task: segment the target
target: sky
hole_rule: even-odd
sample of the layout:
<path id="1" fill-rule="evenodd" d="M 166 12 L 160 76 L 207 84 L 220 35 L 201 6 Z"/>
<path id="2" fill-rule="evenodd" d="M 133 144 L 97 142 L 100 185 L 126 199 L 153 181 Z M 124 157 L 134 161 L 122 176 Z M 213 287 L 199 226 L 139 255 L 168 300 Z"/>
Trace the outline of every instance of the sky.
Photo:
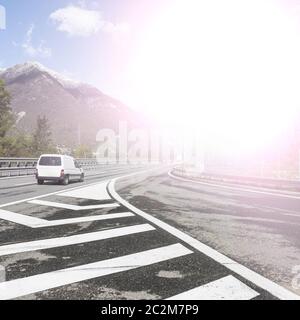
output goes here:
<path id="1" fill-rule="evenodd" d="M 133 62 L 135 50 L 143 36 L 143 30 L 155 15 L 168 1 L 151 0 L 151 6 L 148 0 L 127 0 L 91 1 L 53 0 L 49 1 L 31 0 L 22 1 L 18 0 L 0 0 L 0 5 L 4 6 L 6 11 L 6 29 L 0 31 L 0 68 L 9 67 L 27 61 L 37 61 L 53 69 L 77 80 L 95 85 L 104 92 L 129 103 L 134 99 L 130 98 L 131 91 L 128 87 L 128 77 L 130 66 Z"/>
<path id="2" fill-rule="evenodd" d="M 203 133 L 221 145 L 229 141 L 254 149 L 261 143 L 276 139 L 300 114 L 300 0 L 110 0 L 105 1 L 53 0 L 49 1 L 31 0 L 0 0 L 6 11 L 6 30 L 0 30 L 0 69 L 30 60 L 38 61 L 47 67 L 80 81 L 94 85 L 104 92 L 124 102 L 132 107 L 152 113 L 159 120 Z"/>

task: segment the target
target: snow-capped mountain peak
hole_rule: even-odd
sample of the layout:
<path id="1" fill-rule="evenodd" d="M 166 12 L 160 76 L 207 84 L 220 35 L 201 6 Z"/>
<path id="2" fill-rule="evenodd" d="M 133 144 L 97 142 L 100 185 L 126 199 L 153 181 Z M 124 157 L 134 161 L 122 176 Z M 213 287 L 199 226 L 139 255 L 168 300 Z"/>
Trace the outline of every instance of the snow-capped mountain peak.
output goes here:
<path id="1" fill-rule="evenodd" d="M 76 88 L 82 85 L 81 83 L 70 78 L 64 75 L 50 69 L 35 61 L 30 61 L 23 64 L 19 64 L 14 66 L 13 67 L 2 70 L 0 68 L 0 73 L 5 75 L 6 80 L 14 79 L 20 76 L 27 75 L 32 72 L 36 71 L 40 71 L 41 72 L 46 73 L 52 77 L 60 83 L 63 87 L 68 88 Z"/>
<path id="2" fill-rule="evenodd" d="M 137 119 L 136 114 L 131 111 L 128 107 L 115 99 L 106 95 L 93 86 L 75 81 L 48 68 L 37 62 L 29 62 L 17 65 L 8 68 L 0 73 L 0 79 L 4 79 L 6 88 L 10 94 L 11 98 L 11 106 L 13 111 L 17 116 L 17 127 L 24 132 L 31 132 L 36 124 L 37 115 L 45 115 L 49 121 L 53 134 L 53 139 L 56 143 L 74 145 L 78 142 L 78 127 L 80 124 L 80 141 L 90 143 L 94 143 L 97 132 L 102 128 L 109 128 L 116 130 L 119 120 L 126 120 L 129 124 Z"/>

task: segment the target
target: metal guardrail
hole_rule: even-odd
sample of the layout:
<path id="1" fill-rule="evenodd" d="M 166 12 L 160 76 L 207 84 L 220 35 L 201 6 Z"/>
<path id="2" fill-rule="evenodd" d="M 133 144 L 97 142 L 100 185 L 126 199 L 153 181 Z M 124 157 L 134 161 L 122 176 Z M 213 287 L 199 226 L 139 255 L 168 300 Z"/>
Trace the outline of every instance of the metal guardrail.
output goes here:
<path id="1" fill-rule="evenodd" d="M 38 160 L 39 159 L 31 158 L 0 158 L 0 169 L 5 168 L 25 167 L 34 167 L 36 164 Z"/>
<path id="2" fill-rule="evenodd" d="M 0 158 L 0 177 L 20 176 L 25 175 L 33 175 L 35 171 L 36 165 L 39 159 L 35 158 Z M 100 165 L 96 159 L 76 159 L 81 166 L 87 171 L 92 170 L 98 169 Z"/>
<path id="3" fill-rule="evenodd" d="M 295 191 L 300 191 L 300 180 L 293 180 L 273 178 L 262 177 L 244 176 L 240 175 L 218 174 L 211 172 L 200 172 L 192 168 L 187 168 L 180 166 L 173 168 L 172 173 L 177 176 L 197 180 L 205 180 L 222 182 L 226 182 L 240 184 L 262 187 L 278 189 L 283 189 Z"/>

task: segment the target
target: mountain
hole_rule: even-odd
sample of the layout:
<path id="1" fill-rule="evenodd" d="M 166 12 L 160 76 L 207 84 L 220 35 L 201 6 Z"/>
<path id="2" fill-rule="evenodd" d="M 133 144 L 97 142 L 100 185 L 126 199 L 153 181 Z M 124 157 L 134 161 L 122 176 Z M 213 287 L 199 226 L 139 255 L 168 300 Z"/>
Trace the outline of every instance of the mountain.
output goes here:
<path id="1" fill-rule="evenodd" d="M 51 70 L 36 62 L 27 62 L 4 70 L 0 70 L 0 78 L 4 80 L 7 88 L 11 95 L 11 105 L 14 112 L 18 114 L 17 121 L 17 126 L 26 132 L 31 132 L 35 126 L 37 117 L 45 115 L 48 118 L 52 128 L 53 140 L 58 144 L 72 146 L 77 144 L 81 141 L 83 143 L 95 143 L 98 130 L 105 128 L 117 130 L 119 121 L 127 121 L 130 126 L 136 126 L 140 124 L 142 119 L 138 114 L 119 101 L 106 95 L 96 88 L 92 86 L 69 79 L 55 71 Z"/>

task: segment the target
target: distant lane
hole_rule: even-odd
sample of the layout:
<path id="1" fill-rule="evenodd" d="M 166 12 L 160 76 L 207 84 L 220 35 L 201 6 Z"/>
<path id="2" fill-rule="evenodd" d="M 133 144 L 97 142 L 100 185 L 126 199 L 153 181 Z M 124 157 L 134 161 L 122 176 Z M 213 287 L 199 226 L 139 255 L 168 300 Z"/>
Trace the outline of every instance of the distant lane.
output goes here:
<path id="1" fill-rule="evenodd" d="M 5 178 L 0 178 L 0 206 L 7 203 L 21 200 L 25 198 L 29 198 L 38 196 L 54 192 L 66 190 L 71 188 L 78 187 L 104 179 L 108 177 L 125 173 L 129 173 L 133 171 L 141 170 L 145 167 L 138 166 L 110 165 L 101 167 L 97 170 L 86 171 L 86 175 L 85 182 L 81 183 L 73 182 L 66 186 L 65 186 L 50 182 L 43 185 L 37 185 L 36 181 L 34 176 L 30 176 Z"/>

